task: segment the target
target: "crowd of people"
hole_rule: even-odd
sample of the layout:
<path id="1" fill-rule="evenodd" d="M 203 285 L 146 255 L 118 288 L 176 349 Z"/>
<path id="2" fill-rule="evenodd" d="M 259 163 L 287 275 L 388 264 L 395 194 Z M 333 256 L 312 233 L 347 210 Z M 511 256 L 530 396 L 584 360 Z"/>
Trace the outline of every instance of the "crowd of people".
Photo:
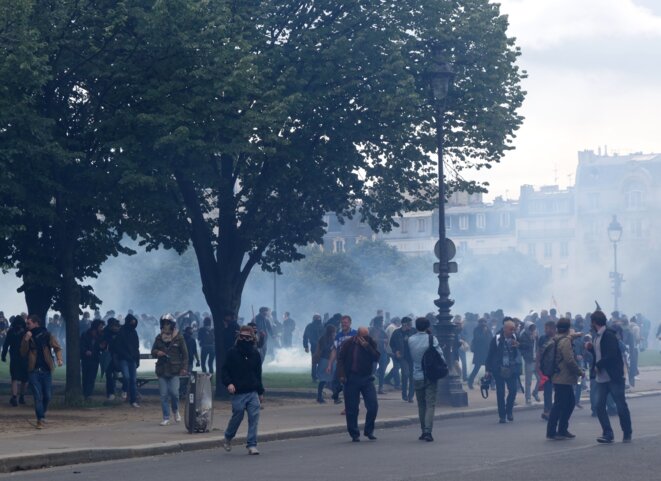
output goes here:
<path id="1" fill-rule="evenodd" d="M 343 402 L 348 431 L 354 443 L 360 441 L 358 411 L 361 395 L 367 409 L 363 435 L 373 441 L 379 398 L 388 384 L 401 393 L 401 400 L 411 403 L 417 400 L 421 430 L 420 440 L 431 441 L 438 380 L 428 380 L 424 359 L 428 351 L 450 354 L 447 365 L 473 390 L 478 373 L 485 369 L 479 385 L 484 397 L 494 387 L 500 424 L 514 422 L 513 411 L 518 391 L 522 391 L 526 405 L 543 398 L 542 418 L 547 422 L 547 439 L 556 440 L 572 439 L 568 424 L 574 408 L 582 408 L 581 392 L 589 388 L 591 412 L 601 423 L 602 435 L 597 441 L 607 444 L 615 437 L 607 415 L 618 413 L 625 443 L 632 439 L 631 419 L 624 395 L 627 388 L 635 386 L 639 353 L 647 348 L 652 323 L 640 314 L 630 317 L 614 311 L 608 320 L 599 307 L 595 312 L 573 316 L 569 312 L 560 318 L 556 310 L 531 311 L 522 319 L 506 316 L 501 309 L 481 316 L 470 313 L 455 317 L 454 345 L 441 347 L 433 333 L 436 315 L 392 317 L 380 310 L 366 327 L 353 328 L 350 315 L 314 315 L 302 334 L 303 347 L 310 356 L 312 380 L 317 383 L 317 402 L 325 404 L 324 389 L 329 389 L 335 405 Z M 84 314 L 80 321 L 80 352 L 83 396 L 91 398 L 99 371 L 106 378 L 106 399 L 114 400 L 117 381 L 121 381 L 121 397 L 134 407 L 139 407 L 136 377 L 143 348 L 155 359 L 164 426 L 182 420 L 179 411 L 179 380 L 196 366 L 213 375 L 216 343 L 211 315 L 190 311 L 154 317 L 143 313 L 139 319 L 130 311 L 124 316 L 108 311 L 104 317 L 98 312 Z M 272 348 L 292 346 L 296 323 L 287 312 L 280 323 L 267 306 L 245 325 L 231 313 L 225 314 L 222 344 L 227 355 L 219 379 L 233 396 L 233 413 L 225 433 L 225 449 L 231 450 L 231 443 L 246 411 L 249 424 L 248 446 L 250 454 L 256 454 L 259 407 L 263 394 L 262 365 Z M 36 428 L 43 428 L 51 394 L 51 374 L 55 364 L 62 365 L 65 346 L 62 318 L 56 314 L 45 323 L 38 316 L 21 314 L 7 320 L 0 311 L 0 326 L 3 336 L 2 361 L 9 355 L 12 407 L 24 403 L 28 385 L 35 400 Z M 472 352 L 472 369 L 468 368 L 468 352 Z"/>

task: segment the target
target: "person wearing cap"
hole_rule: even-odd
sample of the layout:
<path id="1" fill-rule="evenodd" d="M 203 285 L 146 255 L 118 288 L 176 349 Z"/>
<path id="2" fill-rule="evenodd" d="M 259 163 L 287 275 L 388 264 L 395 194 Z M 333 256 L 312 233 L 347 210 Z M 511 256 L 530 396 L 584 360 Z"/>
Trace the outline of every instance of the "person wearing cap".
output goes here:
<path id="1" fill-rule="evenodd" d="M 155 368 L 158 379 L 163 419 L 160 425 L 165 426 L 170 425 L 170 404 L 175 422 L 181 422 L 178 404 L 180 381 L 180 376 L 185 376 L 187 372 L 188 358 L 188 351 L 185 339 L 177 329 L 177 324 L 173 316 L 166 314 L 160 320 L 161 331 L 154 341 L 151 352 L 153 357 L 157 359 Z"/>
<path id="2" fill-rule="evenodd" d="M 232 448 L 232 442 L 247 410 L 248 416 L 248 433 L 246 446 L 250 455 L 258 455 L 257 443 L 258 425 L 261 405 L 263 401 L 264 389 L 262 381 L 262 358 L 255 345 L 255 336 L 253 328 L 249 326 L 241 326 L 235 346 L 227 352 L 225 360 L 221 370 L 221 380 L 232 397 L 232 415 L 225 430 L 223 448 L 229 452 Z"/>
<path id="3" fill-rule="evenodd" d="M 562 318 L 557 321 L 557 334 L 552 341 L 556 343 L 555 352 L 555 371 L 551 378 L 554 392 L 554 399 L 547 424 L 547 439 L 554 440 L 562 440 L 571 439 L 576 436 L 568 431 L 569 421 L 575 407 L 575 387 L 579 378 L 583 376 L 583 371 L 578 364 L 573 348 L 573 337 L 574 333 L 570 331 L 571 321 L 566 318 Z"/>

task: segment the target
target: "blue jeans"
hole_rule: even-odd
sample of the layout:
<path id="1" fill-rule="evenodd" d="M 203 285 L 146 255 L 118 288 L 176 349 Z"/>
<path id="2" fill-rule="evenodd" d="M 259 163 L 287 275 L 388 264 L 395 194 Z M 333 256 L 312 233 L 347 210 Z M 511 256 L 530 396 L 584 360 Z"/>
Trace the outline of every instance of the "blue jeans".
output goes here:
<path id="1" fill-rule="evenodd" d="M 257 447 L 258 424 L 260 412 L 260 404 L 259 397 L 256 391 L 247 393 L 235 394 L 232 399 L 232 416 L 229 421 L 225 433 L 225 438 L 230 440 L 234 438 L 239 427 L 244 417 L 244 412 L 247 411 L 248 415 L 248 424 L 247 447 Z"/>
<path id="2" fill-rule="evenodd" d="M 136 373 L 137 367 L 135 361 L 120 360 L 119 362 L 122 375 L 126 383 L 128 396 L 128 401 L 132 404 L 137 402 L 137 392 Z"/>
<path id="3" fill-rule="evenodd" d="M 168 378 L 164 377 L 158 377 L 159 385 L 159 389 L 162 411 L 164 421 L 165 420 L 170 418 L 170 404 L 171 404 L 173 412 L 178 412 L 178 399 L 179 395 L 180 379 L 178 376 Z"/>
<path id="4" fill-rule="evenodd" d="M 613 433 L 606 407 L 608 394 L 611 395 L 616 405 L 622 431 L 625 436 L 630 436 L 632 433 L 632 427 L 630 414 L 625 397 L 625 386 L 624 382 L 620 383 L 611 382 L 602 383 L 595 382 L 595 393 L 596 413 L 602 428 L 603 436 L 613 438 Z"/>
<path id="5" fill-rule="evenodd" d="M 518 391 L 519 377 L 513 374 L 509 378 L 504 378 L 498 375 L 494 375 L 496 387 L 496 394 L 497 398 L 498 412 L 500 419 L 504 419 L 508 416 L 512 417 L 514 402 Z M 507 400 L 505 397 L 505 388 L 507 385 Z"/>
<path id="6" fill-rule="evenodd" d="M 378 410 L 378 404 L 375 386 L 374 385 L 374 376 L 359 376 L 350 374 L 344 386 L 345 413 L 348 432 L 352 438 L 357 438 L 361 435 L 358 426 L 358 419 L 360 400 L 361 393 L 367 411 L 364 429 L 365 436 L 372 435 L 374 431 L 376 417 Z"/>
<path id="7" fill-rule="evenodd" d="M 41 420 L 44 419 L 52 396 L 52 379 L 51 372 L 47 370 L 36 369 L 28 374 L 29 383 L 33 396 L 37 420 Z"/>

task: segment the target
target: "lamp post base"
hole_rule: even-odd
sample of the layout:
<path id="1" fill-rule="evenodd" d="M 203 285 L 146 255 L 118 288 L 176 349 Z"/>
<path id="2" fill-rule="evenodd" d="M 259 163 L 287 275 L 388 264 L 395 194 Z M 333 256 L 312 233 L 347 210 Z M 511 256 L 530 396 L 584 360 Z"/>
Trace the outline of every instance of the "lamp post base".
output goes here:
<path id="1" fill-rule="evenodd" d="M 455 407 L 468 407 L 468 394 L 463 389 L 459 376 L 453 375 L 449 375 L 439 383 L 438 397 L 437 399 L 440 405 Z"/>
<path id="2" fill-rule="evenodd" d="M 439 404 L 454 407 L 464 407 L 468 406 L 468 395 L 463 389 L 460 376 L 458 372 L 456 372 L 454 359 L 455 355 L 452 349 L 457 329 L 458 328 L 448 318 L 440 320 L 436 327 L 439 343 L 443 350 L 445 359 L 448 364 L 449 372 L 448 376 L 439 382 L 437 399 Z"/>

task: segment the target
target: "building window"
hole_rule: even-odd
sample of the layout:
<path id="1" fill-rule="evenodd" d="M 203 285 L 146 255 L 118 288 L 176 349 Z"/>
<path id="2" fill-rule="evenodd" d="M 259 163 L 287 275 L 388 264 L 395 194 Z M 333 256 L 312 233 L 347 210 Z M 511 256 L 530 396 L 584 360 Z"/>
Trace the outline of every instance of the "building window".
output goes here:
<path id="1" fill-rule="evenodd" d="M 469 219 L 467 215 L 461 215 L 459 218 L 459 229 L 462 230 L 468 230 L 469 224 Z"/>
<path id="2" fill-rule="evenodd" d="M 400 223 L 401 225 L 401 232 L 403 233 L 407 233 L 408 231 L 407 219 L 402 218 Z"/>
<path id="3" fill-rule="evenodd" d="M 535 257 L 536 255 L 536 247 L 534 243 L 529 243 L 527 247 L 528 249 L 528 255 L 532 257 Z"/>
<path id="4" fill-rule="evenodd" d="M 636 219 L 631 222 L 631 233 L 633 238 L 641 238 L 643 235 L 642 222 L 640 219 Z"/>
<path id="5" fill-rule="evenodd" d="M 501 228 L 509 228 L 510 224 L 510 214 L 509 212 L 505 212 L 500 214 L 500 224 Z"/>
<path id="6" fill-rule="evenodd" d="M 479 229 L 485 229 L 486 227 L 486 221 L 485 214 L 477 214 L 476 217 L 476 227 Z"/>
<path id="7" fill-rule="evenodd" d="M 446 230 L 451 230 L 452 228 L 452 217 L 450 216 L 446 216 L 445 219 L 445 224 Z"/>
<path id="8" fill-rule="evenodd" d="M 640 209 L 642 206 L 644 198 L 642 191 L 638 190 L 630 190 L 625 196 L 626 208 L 630 210 Z"/>
<path id="9" fill-rule="evenodd" d="M 590 210 L 599 210 L 600 206 L 600 194 L 598 193 L 589 193 L 588 196 L 588 205 Z"/>
<path id="10" fill-rule="evenodd" d="M 334 241 L 333 248 L 333 252 L 336 253 L 340 253 L 345 252 L 345 241 L 342 239 L 337 239 Z"/>
<path id="11" fill-rule="evenodd" d="M 422 233 L 426 231 L 426 220 L 424 219 L 418 219 L 418 232 L 420 232 Z"/>
<path id="12" fill-rule="evenodd" d="M 552 256 L 552 244 L 550 243 L 544 243 L 544 257 L 547 258 L 551 258 Z"/>
<path id="13" fill-rule="evenodd" d="M 569 255 L 569 247 L 567 242 L 561 242 L 560 247 L 560 256 L 563 257 L 568 257 Z"/>

